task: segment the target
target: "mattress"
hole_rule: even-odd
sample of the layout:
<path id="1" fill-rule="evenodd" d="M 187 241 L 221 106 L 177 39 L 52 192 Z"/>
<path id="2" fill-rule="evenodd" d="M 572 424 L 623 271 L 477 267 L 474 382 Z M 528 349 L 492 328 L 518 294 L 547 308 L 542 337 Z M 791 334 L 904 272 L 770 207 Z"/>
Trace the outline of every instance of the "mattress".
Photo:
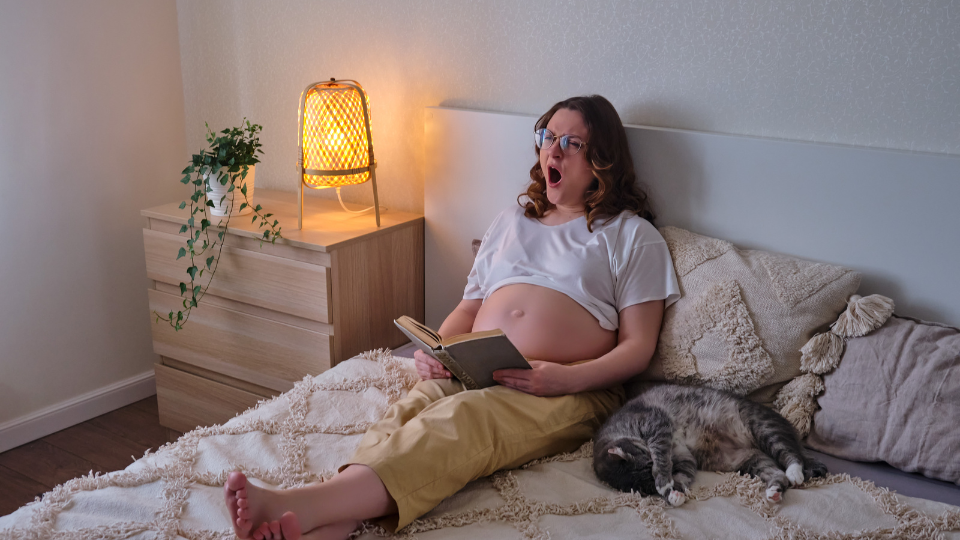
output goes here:
<path id="1" fill-rule="evenodd" d="M 365 431 L 418 380 L 412 360 L 382 349 L 355 357 L 318 376 L 299 381 L 292 390 L 244 412 L 223 425 L 197 429 L 135 462 L 122 471 L 73 479 L 0 520 L 0 538 L 167 538 L 202 539 L 229 538 L 233 535 L 221 488 L 230 470 L 243 470 L 252 483 L 284 489 L 327 480 L 350 456 Z M 666 506 L 662 498 L 614 491 L 597 480 L 592 471 L 592 443 L 572 452 L 549 457 L 472 482 L 400 532 L 400 538 L 449 539 L 488 537 L 538 539 L 621 538 L 738 538 L 761 539 L 835 537 L 880 538 L 960 538 L 960 506 L 895 494 L 869 481 L 843 474 L 831 474 L 788 491 L 779 505 L 768 502 L 760 480 L 731 473 L 698 472 L 688 503 L 676 508 Z M 371 539 L 390 535 L 373 523 L 365 523 L 358 537 Z"/>

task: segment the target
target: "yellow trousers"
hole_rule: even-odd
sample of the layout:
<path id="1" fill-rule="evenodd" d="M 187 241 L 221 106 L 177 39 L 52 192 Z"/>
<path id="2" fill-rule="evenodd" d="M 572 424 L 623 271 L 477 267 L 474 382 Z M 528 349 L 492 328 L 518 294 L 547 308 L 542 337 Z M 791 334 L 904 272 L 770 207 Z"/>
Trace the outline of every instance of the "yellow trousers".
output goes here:
<path id="1" fill-rule="evenodd" d="M 610 389 L 556 397 L 537 397 L 502 386 L 470 391 L 454 380 L 436 379 L 419 382 L 406 397 L 393 405 L 382 420 L 367 431 L 350 463 L 367 465 L 375 471 L 397 504 L 399 513 L 381 522 L 385 527 L 394 531 L 405 526 L 472 481 L 501 469 L 514 468 L 534 459 L 576 449 L 590 438 L 608 416 L 624 403 L 624 391 L 620 385 Z"/>

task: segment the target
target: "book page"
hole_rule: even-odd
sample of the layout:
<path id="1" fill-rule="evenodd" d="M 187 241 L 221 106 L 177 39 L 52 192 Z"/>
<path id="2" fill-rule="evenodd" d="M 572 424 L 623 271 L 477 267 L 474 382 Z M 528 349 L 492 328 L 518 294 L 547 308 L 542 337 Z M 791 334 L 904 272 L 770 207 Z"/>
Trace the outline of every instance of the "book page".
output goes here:
<path id="1" fill-rule="evenodd" d="M 498 329 L 479 332 L 475 332 L 464 334 L 460 334 L 441 340 L 441 343 L 445 346 L 452 345 L 458 343 L 495 336 L 504 335 L 503 330 Z"/>
<path id="2" fill-rule="evenodd" d="M 402 316 L 394 321 L 397 326 L 415 336 L 427 346 L 433 349 L 440 347 L 441 341 L 440 336 L 430 329 L 408 316 Z"/>

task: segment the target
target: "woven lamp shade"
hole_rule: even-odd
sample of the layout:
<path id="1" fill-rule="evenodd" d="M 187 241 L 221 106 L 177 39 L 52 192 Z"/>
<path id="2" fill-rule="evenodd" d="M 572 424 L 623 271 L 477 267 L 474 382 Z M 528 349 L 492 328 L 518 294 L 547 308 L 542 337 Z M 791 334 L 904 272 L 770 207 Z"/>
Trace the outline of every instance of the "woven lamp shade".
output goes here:
<path id="1" fill-rule="evenodd" d="M 302 93 L 300 107 L 301 197 L 301 217 L 302 213 L 302 186 L 317 189 L 354 185 L 373 180 L 374 198 L 377 205 L 376 177 L 375 172 L 376 162 L 374 158 L 370 127 L 369 101 L 362 87 L 354 81 L 332 79 L 327 82 L 310 84 Z M 379 211 L 377 207 L 376 220 L 380 226 Z"/>

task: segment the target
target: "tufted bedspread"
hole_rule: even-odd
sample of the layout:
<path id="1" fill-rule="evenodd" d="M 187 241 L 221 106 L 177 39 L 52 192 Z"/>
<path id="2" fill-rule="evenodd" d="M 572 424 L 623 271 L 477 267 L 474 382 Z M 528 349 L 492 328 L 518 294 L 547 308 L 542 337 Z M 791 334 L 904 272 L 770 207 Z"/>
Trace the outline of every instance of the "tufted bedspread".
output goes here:
<path id="1" fill-rule="evenodd" d="M 362 433 L 417 381 L 412 359 L 393 356 L 389 350 L 368 351 L 314 378 L 305 378 L 290 391 L 241 414 L 223 425 L 198 429 L 134 462 L 123 471 L 71 480 L 10 515 L 0 518 L 0 538 L 118 539 L 122 538 L 207 539 L 233 538 L 220 487 L 230 470 L 243 470 L 254 482 L 287 488 L 328 479 L 351 454 Z M 861 479 L 835 474 L 788 491 L 781 505 L 765 502 L 761 481 L 731 473 L 699 472 L 688 503 L 678 508 L 668 508 L 660 498 L 615 492 L 598 481 L 591 470 L 592 444 L 588 443 L 575 452 L 550 457 L 473 482 L 397 535 L 406 538 L 529 538 L 534 539 L 625 538 L 689 539 L 700 538 L 780 539 L 960 538 L 960 507 L 896 495 Z M 390 536 L 374 524 L 365 524 L 359 538 Z"/>

